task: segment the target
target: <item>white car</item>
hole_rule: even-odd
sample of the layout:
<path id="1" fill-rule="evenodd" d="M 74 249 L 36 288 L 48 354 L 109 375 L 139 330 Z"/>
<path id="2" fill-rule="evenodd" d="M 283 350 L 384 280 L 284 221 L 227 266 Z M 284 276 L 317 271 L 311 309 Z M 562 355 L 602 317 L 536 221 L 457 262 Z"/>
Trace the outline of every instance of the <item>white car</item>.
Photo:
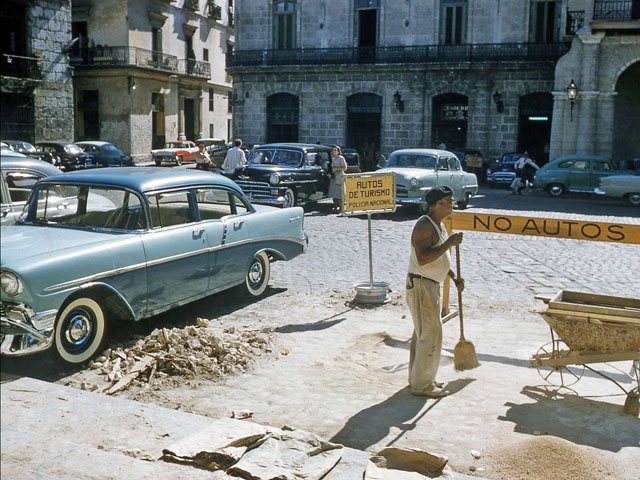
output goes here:
<path id="1" fill-rule="evenodd" d="M 198 151 L 198 148 L 194 142 L 185 140 L 179 140 L 166 142 L 165 148 L 151 151 L 152 159 L 158 167 L 165 163 L 180 165 L 184 162 L 195 162 L 195 156 Z"/>
<path id="2" fill-rule="evenodd" d="M 600 186 L 595 191 L 596 194 L 605 195 L 616 198 L 621 198 L 636 206 L 640 206 L 640 174 L 635 175 L 613 175 L 606 177 L 600 178 Z"/>
<path id="3" fill-rule="evenodd" d="M 467 207 L 472 196 L 476 195 L 478 190 L 478 182 L 475 174 L 463 171 L 459 160 L 454 153 L 445 150 L 433 149 L 403 149 L 392 152 L 389 157 L 381 166 L 379 173 L 394 173 L 396 181 L 396 204 L 422 206 L 424 194 L 433 187 L 447 185 L 454 191 L 453 198 L 459 208 L 463 209 Z"/>

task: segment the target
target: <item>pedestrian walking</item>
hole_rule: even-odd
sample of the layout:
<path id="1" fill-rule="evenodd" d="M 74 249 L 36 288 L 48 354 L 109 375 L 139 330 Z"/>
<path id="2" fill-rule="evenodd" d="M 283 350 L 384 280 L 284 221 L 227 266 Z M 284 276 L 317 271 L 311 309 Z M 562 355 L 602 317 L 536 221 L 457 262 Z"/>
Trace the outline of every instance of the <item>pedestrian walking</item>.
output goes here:
<path id="1" fill-rule="evenodd" d="M 334 146 L 331 153 L 332 157 L 331 166 L 331 175 L 328 192 L 328 196 L 333 199 L 333 210 L 338 212 L 340 211 L 343 194 L 342 190 L 343 188 L 344 174 L 347 170 L 348 166 L 339 146 Z"/>
<path id="2" fill-rule="evenodd" d="M 522 189 L 532 184 L 535 173 L 539 168 L 537 164 L 530 158 L 526 151 L 525 154 L 518 159 L 514 166 L 516 175 L 514 180 L 511 185 L 512 193 L 515 194 L 521 194 Z"/>
<path id="3" fill-rule="evenodd" d="M 241 139 L 234 139 L 234 147 L 230 148 L 227 152 L 226 156 L 221 168 L 228 172 L 234 172 L 238 168 L 247 164 L 245 152 L 241 149 L 243 144 Z"/>
<path id="4" fill-rule="evenodd" d="M 206 151 L 204 142 L 198 142 L 198 151 L 195 155 L 196 165 L 196 169 L 208 171 L 212 165 L 212 163 L 209 155 Z"/>
<path id="5" fill-rule="evenodd" d="M 452 279 L 459 291 L 464 290 L 464 280 L 457 277 L 450 267 L 451 262 L 449 249 L 462 243 L 463 233 L 455 233 L 448 237 L 442 220 L 451 214 L 453 209 L 453 191 L 449 186 L 434 187 L 427 192 L 424 199 L 429 209 L 427 214 L 419 218 L 414 227 L 411 236 L 411 246 L 409 266 L 406 282 L 406 294 L 408 306 L 413 320 L 414 328 L 411 340 L 409 366 L 409 386 L 412 394 L 432 398 L 443 397 L 451 393 L 444 388 L 444 384 L 435 380 L 440 361 L 442 344 L 441 302 L 440 288 L 447 275 Z"/>

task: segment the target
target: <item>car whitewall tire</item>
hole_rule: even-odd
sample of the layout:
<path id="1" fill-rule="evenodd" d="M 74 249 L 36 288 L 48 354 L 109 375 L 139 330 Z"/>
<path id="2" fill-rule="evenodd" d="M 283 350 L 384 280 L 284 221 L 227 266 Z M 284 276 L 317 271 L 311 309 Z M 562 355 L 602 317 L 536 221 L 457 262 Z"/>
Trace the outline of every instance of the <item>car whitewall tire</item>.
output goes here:
<path id="1" fill-rule="evenodd" d="M 253 257 L 248 269 L 245 280 L 245 287 L 250 296 L 257 297 L 262 295 L 267 288 L 270 277 L 270 264 L 268 256 L 265 252 L 260 252 Z"/>
<path id="2" fill-rule="evenodd" d="M 59 316 L 55 326 L 54 339 L 54 346 L 57 356 L 69 365 L 80 365 L 89 360 L 101 350 L 106 339 L 107 325 L 105 314 L 103 309 L 98 302 L 91 298 L 83 297 L 74 300 L 67 304 Z"/>

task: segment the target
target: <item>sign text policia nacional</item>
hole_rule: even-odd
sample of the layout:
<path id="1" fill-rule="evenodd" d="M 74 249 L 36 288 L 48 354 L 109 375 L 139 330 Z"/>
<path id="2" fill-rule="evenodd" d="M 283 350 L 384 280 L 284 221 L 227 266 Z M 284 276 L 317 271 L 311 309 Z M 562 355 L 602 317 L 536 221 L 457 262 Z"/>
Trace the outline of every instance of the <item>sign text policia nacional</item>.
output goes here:
<path id="1" fill-rule="evenodd" d="M 387 212 L 391 212 L 395 211 L 395 176 L 391 173 L 384 174 L 369 173 L 365 174 L 350 174 L 344 176 L 343 195 L 343 212 L 349 214 Z"/>
<path id="2" fill-rule="evenodd" d="M 486 232 L 539 236 L 558 238 L 598 241 L 632 244 L 640 244 L 640 224 L 606 223 L 568 219 L 497 215 L 493 214 L 454 212 L 451 217 L 451 226 L 453 230 L 468 230 Z"/>

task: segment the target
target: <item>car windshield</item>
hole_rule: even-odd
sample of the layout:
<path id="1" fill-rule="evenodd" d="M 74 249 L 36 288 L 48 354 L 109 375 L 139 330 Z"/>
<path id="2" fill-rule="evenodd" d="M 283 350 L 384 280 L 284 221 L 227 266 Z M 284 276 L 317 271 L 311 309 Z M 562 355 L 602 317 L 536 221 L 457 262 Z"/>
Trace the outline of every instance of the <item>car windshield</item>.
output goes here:
<path id="1" fill-rule="evenodd" d="M 263 150 L 256 150 L 251 153 L 248 162 L 251 164 L 269 164 L 285 166 L 300 166 L 302 161 L 302 152 L 290 150 L 272 150 L 267 149 Z"/>
<path id="2" fill-rule="evenodd" d="M 125 229 L 129 230 L 145 228 L 146 224 L 141 203 L 136 195 L 124 189 L 116 188 L 61 184 L 42 184 L 37 187 L 32 197 L 32 204 L 25 209 L 20 220 L 28 223 L 43 224 L 50 226 L 64 226 L 98 228 Z"/>
<path id="3" fill-rule="evenodd" d="M 65 146 L 64 149 L 67 153 L 75 154 L 79 154 L 84 152 L 82 150 L 79 146 L 71 144 Z"/>
<path id="4" fill-rule="evenodd" d="M 401 153 L 399 154 L 392 154 L 389 159 L 387 166 L 388 167 L 417 168 L 426 169 L 435 169 L 437 162 L 436 156 L 415 154 L 405 154 Z"/>
<path id="5" fill-rule="evenodd" d="M 111 144 L 106 144 L 102 146 L 102 150 L 105 152 L 114 153 L 118 153 L 120 152 L 118 148 Z"/>

